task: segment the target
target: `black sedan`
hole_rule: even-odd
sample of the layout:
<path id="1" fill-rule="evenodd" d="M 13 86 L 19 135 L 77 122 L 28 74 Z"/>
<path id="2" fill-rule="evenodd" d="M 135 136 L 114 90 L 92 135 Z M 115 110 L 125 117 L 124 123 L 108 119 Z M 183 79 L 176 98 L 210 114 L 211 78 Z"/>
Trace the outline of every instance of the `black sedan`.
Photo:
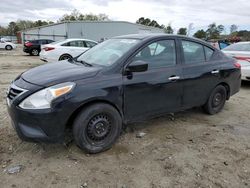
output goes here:
<path id="1" fill-rule="evenodd" d="M 224 55 L 221 51 L 216 49 L 207 43 L 196 39 L 176 35 L 150 34 L 148 35 L 134 35 L 122 36 L 107 40 L 85 52 L 76 58 L 40 66 L 24 72 L 14 80 L 9 89 L 7 98 L 8 108 L 14 127 L 21 139 L 29 141 L 43 141 L 58 142 L 63 141 L 66 128 L 72 128 L 75 141 L 79 147 L 89 153 L 98 153 L 111 147 L 119 137 L 123 126 L 129 123 L 155 117 L 161 115 L 195 107 L 202 106 L 205 112 L 209 114 L 216 114 L 222 110 L 226 101 L 233 95 L 239 91 L 241 80 L 241 73 L 240 66 L 235 60 Z"/>

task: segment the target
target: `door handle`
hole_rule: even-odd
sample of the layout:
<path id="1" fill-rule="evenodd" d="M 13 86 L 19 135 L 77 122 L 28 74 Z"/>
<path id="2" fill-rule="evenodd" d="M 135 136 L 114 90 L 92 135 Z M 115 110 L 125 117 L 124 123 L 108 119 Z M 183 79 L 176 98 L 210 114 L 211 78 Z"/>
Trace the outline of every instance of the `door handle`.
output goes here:
<path id="1" fill-rule="evenodd" d="M 178 76 L 172 76 L 168 78 L 171 82 L 172 81 L 179 80 L 181 78 Z"/>
<path id="2" fill-rule="evenodd" d="M 210 72 L 213 74 L 218 74 L 219 72 L 219 70 L 214 70 Z"/>

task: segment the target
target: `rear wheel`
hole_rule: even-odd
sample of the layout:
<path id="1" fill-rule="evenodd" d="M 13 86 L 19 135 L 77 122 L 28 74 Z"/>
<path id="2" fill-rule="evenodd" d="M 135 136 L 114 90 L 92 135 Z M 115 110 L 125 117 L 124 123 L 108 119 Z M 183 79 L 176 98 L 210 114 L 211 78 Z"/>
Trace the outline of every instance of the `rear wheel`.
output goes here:
<path id="1" fill-rule="evenodd" d="M 14 48 L 10 45 L 6 45 L 5 49 L 8 50 L 12 50 Z"/>
<path id="2" fill-rule="evenodd" d="M 32 50 L 30 54 L 30 55 L 37 56 L 39 55 L 39 51 L 36 49 L 32 49 Z"/>
<path id="3" fill-rule="evenodd" d="M 223 108 L 225 104 L 227 96 L 227 92 L 225 87 L 221 85 L 219 85 L 214 89 L 209 97 L 207 102 L 206 103 L 203 107 L 204 111 L 207 113 L 212 115 L 217 113 L 221 111 Z"/>
<path id="4" fill-rule="evenodd" d="M 64 54 L 60 56 L 59 61 L 66 60 L 72 58 L 72 56 L 68 54 Z"/>
<path id="5" fill-rule="evenodd" d="M 118 138 L 121 132 L 122 128 L 122 122 L 121 117 L 117 110 L 111 106 L 107 104 L 102 103 L 98 103 L 90 106 L 82 110 L 75 120 L 73 127 L 73 133 L 76 144 L 87 153 L 98 153 L 106 150 L 110 148 L 115 142 Z"/>

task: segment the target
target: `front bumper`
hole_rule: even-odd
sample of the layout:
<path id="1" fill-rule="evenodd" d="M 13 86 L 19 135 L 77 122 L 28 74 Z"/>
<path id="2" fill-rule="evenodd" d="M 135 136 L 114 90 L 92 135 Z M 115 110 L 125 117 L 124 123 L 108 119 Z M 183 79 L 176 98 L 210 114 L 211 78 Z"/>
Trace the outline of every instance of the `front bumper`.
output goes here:
<path id="1" fill-rule="evenodd" d="M 66 96 L 63 98 L 59 99 L 53 103 L 52 108 L 48 109 L 33 110 L 23 109 L 18 106 L 23 99 L 24 99 L 35 91 L 41 89 L 41 87 L 28 83 L 21 78 L 13 83 L 19 87 L 27 91 L 17 96 L 12 99 L 10 99 L 8 94 L 7 100 L 7 104 L 8 112 L 10 116 L 12 124 L 18 135 L 20 139 L 25 141 L 48 142 L 53 142 L 51 143 L 59 142 L 63 142 L 64 138 L 65 128 L 69 118 L 72 112 L 72 109 L 68 100 L 67 101 L 68 97 Z"/>
<path id="2" fill-rule="evenodd" d="M 16 131 L 20 139 L 27 141 L 50 142 L 62 142 L 64 138 L 64 124 L 61 120 L 60 113 L 56 112 L 57 111 L 42 110 L 36 111 L 38 110 L 32 111 L 24 110 L 18 107 L 18 106 L 10 105 L 12 106 L 8 106 L 8 112 L 10 116 L 12 121 L 12 125 Z"/>

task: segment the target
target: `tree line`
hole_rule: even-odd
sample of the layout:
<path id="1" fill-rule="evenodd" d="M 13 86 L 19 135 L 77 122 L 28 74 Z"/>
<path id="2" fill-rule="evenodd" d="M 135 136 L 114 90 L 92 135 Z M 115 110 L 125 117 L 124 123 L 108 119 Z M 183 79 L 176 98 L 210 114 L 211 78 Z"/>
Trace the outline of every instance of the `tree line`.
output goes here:
<path id="1" fill-rule="evenodd" d="M 51 21 L 37 20 L 38 21 L 23 20 L 16 20 L 18 21 L 13 21 L 9 23 L 7 27 L 0 26 L 0 36 L 9 35 L 16 35 L 18 31 L 50 24 L 55 23 Z M 57 23 L 67 21 L 106 21 L 110 20 L 107 14 L 100 14 L 96 15 L 91 13 L 87 14 L 83 14 L 79 12 L 79 11 L 75 9 L 69 14 L 65 14 L 57 20 Z M 225 26 L 221 25 L 222 24 L 217 25 L 216 23 L 212 23 L 205 29 L 201 29 L 196 31 L 193 35 L 194 37 L 206 40 L 217 39 L 221 39 L 226 37 L 223 33 L 225 30 Z M 152 20 L 149 18 L 140 17 L 135 23 L 153 27 L 163 29 L 165 33 L 170 34 L 174 34 L 174 28 L 169 24 L 165 25 L 163 24 L 159 24 L 156 20 Z M 234 24 L 230 26 L 230 33 L 227 37 L 239 37 L 243 40 L 250 40 L 250 31 L 244 30 L 238 31 L 238 27 Z M 186 35 L 190 33 L 191 28 L 182 27 L 177 30 L 177 34 Z"/>

